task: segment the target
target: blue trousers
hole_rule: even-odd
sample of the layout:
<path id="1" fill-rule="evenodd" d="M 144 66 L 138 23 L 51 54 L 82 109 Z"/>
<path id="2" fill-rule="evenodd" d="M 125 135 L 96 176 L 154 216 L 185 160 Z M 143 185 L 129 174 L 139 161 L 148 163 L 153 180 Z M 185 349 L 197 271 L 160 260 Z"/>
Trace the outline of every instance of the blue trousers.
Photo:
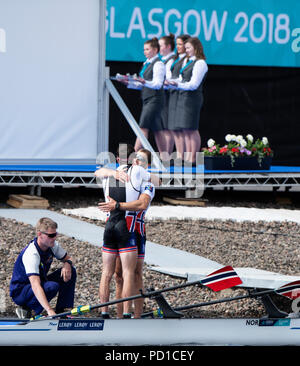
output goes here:
<path id="1" fill-rule="evenodd" d="M 74 298 L 76 278 L 76 271 L 74 267 L 72 267 L 72 277 L 68 282 L 64 282 L 61 276 L 61 269 L 59 269 L 47 276 L 47 281 L 41 283 L 48 301 L 50 301 L 58 294 L 56 306 L 56 311 L 63 311 L 64 308 L 72 308 L 74 304 Z M 43 311 L 43 307 L 39 303 L 34 294 L 31 287 L 31 284 L 26 284 L 23 288 L 19 295 L 13 299 L 16 304 L 27 307 L 35 311 L 37 315 Z"/>

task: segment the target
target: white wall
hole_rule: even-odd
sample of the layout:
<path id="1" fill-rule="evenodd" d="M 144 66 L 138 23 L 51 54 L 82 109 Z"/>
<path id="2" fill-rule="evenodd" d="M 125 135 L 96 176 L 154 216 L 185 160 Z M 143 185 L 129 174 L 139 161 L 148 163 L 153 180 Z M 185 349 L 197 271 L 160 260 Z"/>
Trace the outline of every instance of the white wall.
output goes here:
<path id="1" fill-rule="evenodd" d="M 73 160 L 95 160 L 97 155 L 98 91 L 99 6 L 99 0 L 0 0 L 0 26 L 2 37 L 2 50 L 6 52 L 0 52 L 0 160 L 17 159 L 20 163 L 23 159 L 30 160 L 44 159 L 55 162 L 62 159 Z"/>

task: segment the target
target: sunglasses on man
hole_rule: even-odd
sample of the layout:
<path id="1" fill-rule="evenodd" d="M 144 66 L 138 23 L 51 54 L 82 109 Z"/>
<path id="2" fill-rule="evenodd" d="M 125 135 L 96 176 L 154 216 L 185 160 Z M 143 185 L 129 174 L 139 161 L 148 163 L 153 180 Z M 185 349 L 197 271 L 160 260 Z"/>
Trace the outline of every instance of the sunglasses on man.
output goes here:
<path id="1" fill-rule="evenodd" d="M 49 233 L 43 232 L 41 230 L 41 233 L 46 235 L 50 238 L 53 238 L 57 236 L 59 234 L 57 232 L 53 233 Z"/>

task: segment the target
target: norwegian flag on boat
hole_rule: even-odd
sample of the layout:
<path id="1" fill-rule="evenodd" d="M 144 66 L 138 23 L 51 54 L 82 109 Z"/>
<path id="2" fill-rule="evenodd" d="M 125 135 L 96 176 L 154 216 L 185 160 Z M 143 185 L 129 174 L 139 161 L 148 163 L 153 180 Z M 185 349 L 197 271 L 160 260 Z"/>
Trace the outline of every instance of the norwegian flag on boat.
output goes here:
<path id="1" fill-rule="evenodd" d="M 284 296 L 289 298 L 293 300 L 299 297 L 300 295 L 300 280 L 292 282 L 291 282 L 280 287 L 276 290 L 275 291 L 276 293 Z"/>
<path id="2" fill-rule="evenodd" d="M 226 266 L 212 273 L 205 277 L 205 279 L 201 280 L 201 284 L 202 284 L 208 287 L 214 291 L 218 291 L 233 287 L 243 283 L 242 282 L 242 281 L 235 271 L 231 266 Z"/>

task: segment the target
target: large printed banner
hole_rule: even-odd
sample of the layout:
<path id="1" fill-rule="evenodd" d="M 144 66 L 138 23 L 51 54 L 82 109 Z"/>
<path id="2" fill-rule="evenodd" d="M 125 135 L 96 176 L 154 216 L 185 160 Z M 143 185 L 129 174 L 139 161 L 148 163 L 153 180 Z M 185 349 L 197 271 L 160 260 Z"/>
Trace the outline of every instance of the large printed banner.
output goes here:
<path id="1" fill-rule="evenodd" d="M 143 43 L 149 38 L 162 36 L 171 33 L 178 35 L 184 33 L 199 37 L 203 44 L 208 64 L 300 67 L 300 0 L 253 0 L 249 1 L 229 0 L 174 0 L 170 1 L 162 0 L 107 0 L 106 27 L 106 44 L 107 60 L 122 61 L 140 61 L 144 60 L 143 51 Z"/>

